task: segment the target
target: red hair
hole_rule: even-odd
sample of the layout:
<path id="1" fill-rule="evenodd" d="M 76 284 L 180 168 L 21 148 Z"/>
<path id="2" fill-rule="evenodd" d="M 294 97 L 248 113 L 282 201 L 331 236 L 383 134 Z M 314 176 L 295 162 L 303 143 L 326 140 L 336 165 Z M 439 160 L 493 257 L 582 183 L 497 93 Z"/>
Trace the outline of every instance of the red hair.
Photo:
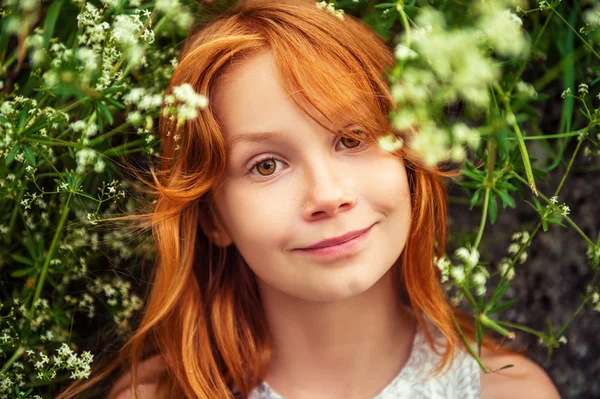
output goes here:
<path id="1" fill-rule="evenodd" d="M 107 376 L 119 367 L 133 371 L 132 390 L 137 384 L 137 370 L 140 362 L 151 355 L 162 354 L 168 370 L 160 386 L 170 397 L 231 398 L 230 388 L 235 384 L 244 398 L 266 376 L 271 354 L 271 342 L 261 305 L 255 277 L 234 246 L 223 249 L 212 244 L 199 227 L 199 216 L 210 207 L 210 190 L 222 175 L 226 165 L 226 147 L 221 128 L 210 102 L 217 81 L 234 62 L 254 52 L 269 48 L 273 53 L 283 89 L 288 93 L 302 92 L 305 99 L 338 128 L 343 129 L 341 115 L 350 115 L 373 140 L 392 132 L 410 142 L 410 136 L 392 129 L 388 116 L 395 106 L 389 88 L 388 73 L 395 63 L 393 52 L 369 26 L 348 15 L 342 20 L 315 6 L 314 0 L 250 0 L 241 2 L 188 37 L 166 93 L 186 82 L 209 99 L 208 107 L 200 110 L 199 117 L 180 126 L 161 113 L 159 124 L 162 152 L 156 169 L 151 168 L 152 181 L 145 180 L 140 172 L 133 171 L 155 200 L 146 204 L 148 212 L 111 219 L 138 222 L 142 228 L 151 229 L 157 253 L 149 296 L 141 323 L 120 351 L 118 358 L 88 381 L 78 381 L 57 397 L 61 399 L 71 398 Z M 394 153 L 405 161 L 411 191 L 412 213 L 411 230 L 400 260 L 392 267 L 399 295 L 407 299 L 430 345 L 435 349 L 434 342 L 426 326 L 425 316 L 437 326 L 446 339 L 445 351 L 435 373 L 452 364 L 454 351 L 465 346 L 454 324 L 453 316 L 470 342 L 475 342 L 474 318 L 450 304 L 440 282 L 440 271 L 434 263 L 434 254 L 441 257 L 445 252 L 447 211 L 445 178 L 457 174 L 425 166 L 406 144 Z M 483 337 L 483 346 L 498 352 L 511 352 L 489 337 Z M 310 115 L 297 100 L 296 105 Z"/>

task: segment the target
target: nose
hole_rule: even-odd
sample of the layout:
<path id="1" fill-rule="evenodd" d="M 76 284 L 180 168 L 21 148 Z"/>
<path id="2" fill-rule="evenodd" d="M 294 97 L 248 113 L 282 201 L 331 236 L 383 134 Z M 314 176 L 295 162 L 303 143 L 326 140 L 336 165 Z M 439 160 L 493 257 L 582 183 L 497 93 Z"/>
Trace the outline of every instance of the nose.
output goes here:
<path id="1" fill-rule="evenodd" d="M 305 179 L 305 190 L 303 215 L 306 220 L 315 220 L 334 216 L 339 213 L 350 209 L 354 207 L 356 203 L 356 195 L 353 193 L 350 173 L 345 169 L 343 164 L 336 160 L 325 156 L 319 159 L 313 158 L 306 168 Z"/>

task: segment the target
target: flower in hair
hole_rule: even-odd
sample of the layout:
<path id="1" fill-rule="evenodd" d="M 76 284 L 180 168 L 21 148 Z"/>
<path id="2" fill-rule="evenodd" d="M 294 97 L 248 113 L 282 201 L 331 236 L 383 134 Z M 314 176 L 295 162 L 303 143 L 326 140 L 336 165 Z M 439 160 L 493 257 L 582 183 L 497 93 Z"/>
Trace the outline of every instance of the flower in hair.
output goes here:
<path id="1" fill-rule="evenodd" d="M 404 143 L 402 138 L 398 137 L 391 133 L 386 136 L 379 138 L 378 141 L 380 146 L 383 150 L 391 153 L 402 147 Z"/>
<path id="2" fill-rule="evenodd" d="M 322 1 L 316 3 L 316 7 L 320 9 L 323 9 L 327 11 L 331 14 L 340 19 L 340 20 L 344 20 L 344 11 L 340 9 L 341 10 L 336 10 L 334 6 L 334 3 L 328 3 L 324 1 Z"/>

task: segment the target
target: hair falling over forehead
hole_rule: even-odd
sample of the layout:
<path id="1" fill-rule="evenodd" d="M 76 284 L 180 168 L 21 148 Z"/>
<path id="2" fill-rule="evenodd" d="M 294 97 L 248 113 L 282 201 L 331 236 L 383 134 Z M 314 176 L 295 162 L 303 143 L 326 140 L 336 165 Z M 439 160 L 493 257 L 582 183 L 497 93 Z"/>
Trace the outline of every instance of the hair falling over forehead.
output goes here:
<path id="1" fill-rule="evenodd" d="M 200 212 L 209 212 L 210 190 L 224 173 L 226 162 L 226 147 L 218 119 L 209 102 L 217 82 L 251 53 L 267 49 L 272 51 L 282 87 L 288 94 L 298 93 L 336 127 L 330 132 L 337 134 L 350 123 L 359 125 L 368 138 L 374 139 L 392 132 L 410 142 L 410 136 L 394 131 L 387 117 L 394 107 L 387 79 L 388 70 L 394 65 L 393 51 L 368 26 L 348 15 L 342 20 L 316 7 L 314 0 L 242 0 L 224 14 L 192 33 L 187 39 L 166 93 L 186 82 L 209 99 L 208 107 L 200 110 L 199 117 L 178 127 L 175 121 L 161 115 L 159 124 L 162 152 L 151 181 L 145 180 L 140 172 L 133 171 L 156 201 L 146 205 L 149 212 L 112 219 L 141 222 L 141 226 L 151 229 L 157 253 L 144 315 L 139 326 L 120 351 L 118 359 L 96 371 L 91 380 L 71 385 L 59 398 L 70 398 L 92 386 L 119 368 L 132 371 L 132 389 L 138 385 L 137 369 L 142 360 L 156 354 L 162 354 L 167 367 L 160 388 L 166 397 L 227 398 L 234 383 L 244 398 L 266 376 L 271 354 L 271 342 L 262 310 L 255 277 L 233 245 L 223 249 L 213 245 L 198 226 Z M 408 299 L 429 344 L 435 346 L 424 320 L 425 315 L 439 328 L 447 340 L 441 363 L 433 372 L 439 373 L 452 362 L 455 349 L 464 345 L 451 318 L 454 314 L 467 338 L 474 342 L 475 333 L 472 318 L 450 304 L 440 283 L 440 272 L 433 262 L 434 254 L 443 255 L 446 242 L 446 192 L 444 178 L 451 174 L 425 168 L 407 145 L 394 152 L 405 161 L 411 192 L 412 215 L 411 230 L 400 260 L 393 267 L 399 294 Z M 497 350 L 498 343 L 485 336 L 484 347 Z M 291 96 L 299 108 L 311 115 L 304 105 Z M 350 114 L 353 120 L 343 119 Z"/>

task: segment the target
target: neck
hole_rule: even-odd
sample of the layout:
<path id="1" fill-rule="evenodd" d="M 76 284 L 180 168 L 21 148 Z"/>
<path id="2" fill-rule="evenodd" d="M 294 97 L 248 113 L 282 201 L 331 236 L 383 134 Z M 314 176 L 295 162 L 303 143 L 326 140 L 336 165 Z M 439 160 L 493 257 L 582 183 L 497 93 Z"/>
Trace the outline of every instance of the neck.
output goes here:
<path id="1" fill-rule="evenodd" d="M 392 381 L 406 363 L 410 355 L 417 322 L 408 308 L 401 301 L 392 279 L 391 268 L 377 283 L 363 293 L 342 301 L 327 303 L 308 302 L 288 296 L 259 282 L 264 309 L 273 344 L 273 354 L 266 382 L 282 396 L 292 398 L 316 397 L 325 398 L 343 397 L 347 399 L 373 397 Z"/>

